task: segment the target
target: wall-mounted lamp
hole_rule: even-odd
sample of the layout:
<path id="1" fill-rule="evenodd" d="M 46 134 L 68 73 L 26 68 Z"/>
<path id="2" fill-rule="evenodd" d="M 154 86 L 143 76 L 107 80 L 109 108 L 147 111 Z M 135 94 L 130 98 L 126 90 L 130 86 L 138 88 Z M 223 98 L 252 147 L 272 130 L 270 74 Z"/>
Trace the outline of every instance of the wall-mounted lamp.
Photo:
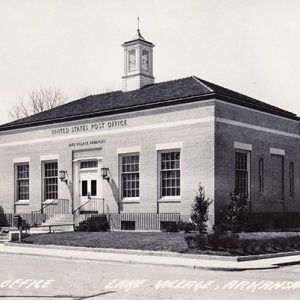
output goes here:
<path id="1" fill-rule="evenodd" d="M 108 181 L 109 183 L 110 179 L 108 175 L 109 168 L 103 168 L 105 167 L 101 168 L 101 174 L 102 178 Z"/>
<path id="2" fill-rule="evenodd" d="M 59 178 L 62 182 L 63 181 L 67 183 L 67 171 L 65 170 L 60 170 L 59 173 Z"/>

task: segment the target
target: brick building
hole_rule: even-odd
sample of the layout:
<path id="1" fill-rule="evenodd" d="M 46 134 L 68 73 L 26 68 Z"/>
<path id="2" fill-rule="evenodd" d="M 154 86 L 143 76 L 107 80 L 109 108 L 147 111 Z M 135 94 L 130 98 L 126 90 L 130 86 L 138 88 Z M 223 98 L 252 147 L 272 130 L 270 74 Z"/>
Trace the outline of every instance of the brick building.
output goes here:
<path id="1" fill-rule="evenodd" d="M 150 214 L 156 225 L 142 225 L 147 229 L 159 229 L 159 221 L 180 214 L 181 219 L 188 220 L 199 182 L 205 187 L 206 195 L 215 201 L 210 206 L 210 224 L 214 224 L 219 211 L 230 201 L 230 193 L 234 190 L 248 194 L 249 209 L 253 213 L 276 213 L 300 211 L 299 135 L 299 117 L 292 113 L 203 80 L 193 76 L 168 82 L 154 83 L 153 68 L 153 44 L 145 40 L 139 32 L 131 41 L 124 43 L 124 65 L 123 90 L 83 98 L 41 113 L 0 126 L 0 204 L 6 213 L 27 214 L 38 212 L 49 214 L 107 213 L 119 215 L 118 221 L 133 224 L 136 229 L 143 229 L 139 218 L 147 218 Z M 270 223 L 275 220 L 265 220 Z"/>

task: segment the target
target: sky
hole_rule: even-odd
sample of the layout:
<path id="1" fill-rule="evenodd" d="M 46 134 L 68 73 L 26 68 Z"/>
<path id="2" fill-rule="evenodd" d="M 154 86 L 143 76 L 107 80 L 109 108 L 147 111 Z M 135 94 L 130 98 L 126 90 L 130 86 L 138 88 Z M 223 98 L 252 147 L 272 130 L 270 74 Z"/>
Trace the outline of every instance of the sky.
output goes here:
<path id="1" fill-rule="evenodd" d="M 88 95 L 121 89 L 121 78 L 123 74 L 123 50 L 121 44 L 134 36 L 137 28 L 137 16 L 140 20 L 140 30 L 145 39 L 155 44 L 154 53 L 154 69 L 155 83 L 194 75 L 211 82 L 218 84 L 300 115 L 300 0 L 294 0 L 57 0 L 0 0 L 0 124 L 11 121 L 8 112 L 20 98 L 26 98 L 30 91 L 43 87 L 59 88 L 69 101 L 75 100 Z"/>

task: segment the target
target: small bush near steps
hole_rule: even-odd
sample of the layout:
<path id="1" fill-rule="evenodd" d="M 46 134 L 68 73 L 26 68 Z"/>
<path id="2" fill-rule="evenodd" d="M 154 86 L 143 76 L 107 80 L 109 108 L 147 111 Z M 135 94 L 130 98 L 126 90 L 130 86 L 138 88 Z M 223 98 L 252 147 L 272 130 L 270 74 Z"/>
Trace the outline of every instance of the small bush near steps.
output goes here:
<path id="1" fill-rule="evenodd" d="M 94 217 L 91 218 L 84 221 L 80 222 L 78 228 L 75 230 L 78 231 L 94 232 L 101 231 L 105 231 L 109 230 L 109 223 L 106 219 Z"/>

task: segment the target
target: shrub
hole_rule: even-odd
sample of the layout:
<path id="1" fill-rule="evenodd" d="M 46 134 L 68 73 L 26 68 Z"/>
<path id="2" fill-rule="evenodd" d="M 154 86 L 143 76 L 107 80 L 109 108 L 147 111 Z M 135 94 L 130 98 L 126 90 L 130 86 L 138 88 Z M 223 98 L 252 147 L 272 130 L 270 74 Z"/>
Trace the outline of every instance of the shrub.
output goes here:
<path id="1" fill-rule="evenodd" d="M 1 205 L 0 208 L 0 227 L 4 227 L 8 226 L 8 223 L 6 217 L 4 213 L 3 207 Z"/>
<path id="2" fill-rule="evenodd" d="M 200 182 L 199 184 L 198 191 L 195 197 L 194 202 L 192 207 L 191 220 L 194 222 L 199 233 L 206 233 L 207 229 L 208 214 L 208 210 L 209 206 L 212 202 L 213 201 L 205 197 L 205 192 L 203 187 Z"/>
<path id="3" fill-rule="evenodd" d="M 83 221 L 78 224 L 80 225 L 75 227 L 75 231 L 87 231 L 87 221 Z"/>
<path id="4" fill-rule="evenodd" d="M 246 206 L 247 204 L 247 200 L 248 196 L 244 194 L 240 193 L 233 192 L 232 194 L 231 192 L 231 202 L 227 207 L 227 211 L 226 220 L 228 224 L 229 230 L 232 232 L 239 232 L 244 229 L 244 228 L 246 224 L 245 214 L 247 210 Z"/>
<path id="5" fill-rule="evenodd" d="M 247 220 L 246 216 L 247 208 L 247 200 L 248 196 L 244 194 L 240 193 L 232 192 L 234 193 L 230 193 L 231 197 L 231 201 L 230 204 L 225 206 L 225 211 L 223 212 L 221 211 L 219 215 L 219 220 L 218 225 L 214 227 L 214 230 L 221 232 L 229 231 L 232 232 L 240 232 L 247 229 Z M 249 223 L 249 230 L 251 227 Z"/>
<path id="6" fill-rule="evenodd" d="M 213 226 L 213 232 L 217 234 L 217 233 L 220 234 L 224 233 L 229 230 L 226 220 L 225 211 L 224 213 L 221 209 L 218 214 L 216 220 L 217 218 L 218 223 Z"/>
<path id="7" fill-rule="evenodd" d="M 300 249 L 300 236 L 280 236 L 270 237 L 266 238 L 265 236 L 246 236 L 248 235 L 241 236 L 236 233 L 228 233 L 214 232 L 213 234 L 205 235 L 197 234 L 199 235 L 190 235 L 186 236 L 186 241 L 190 249 L 209 250 L 227 252 L 229 252 L 234 255 L 243 255 L 260 254 L 273 252 L 287 251 L 295 249 Z"/>
<path id="8" fill-rule="evenodd" d="M 226 234 L 219 232 L 214 232 L 208 236 L 208 245 L 214 250 L 223 249 L 233 250 L 238 248 L 239 237 L 237 234 L 233 233 L 226 233 Z"/>
<path id="9" fill-rule="evenodd" d="M 260 232 L 265 230 L 265 224 L 261 223 L 256 223 L 249 221 L 244 225 L 244 231 L 247 232 Z"/>
<path id="10" fill-rule="evenodd" d="M 207 235 L 203 234 L 199 234 L 195 235 L 187 235 L 185 238 L 186 241 L 189 248 L 191 249 L 195 249 L 206 250 L 208 245 L 208 240 Z"/>
<path id="11" fill-rule="evenodd" d="M 178 232 L 179 230 L 179 224 L 177 222 L 169 221 L 161 221 L 161 231 L 172 232 Z"/>
<path id="12" fill-rule="evenodd" d="M 90 218 L 90 219 L 80 222 L 78 227 L 77 230 L 80 231 L 92 232 L 105 231 L 109 230 L 109 223 L 106 219 L 95 217 Z"/>
<path id="13" fill-rule="evenodd" d="M 288 238 L 290 242 L 291 247 L 296 249 L 300 249 L 300 237 L 294 236 L 292 236 Z"/>
<path id="14" fill-rule="evenodd" d="M 180 221 L 178 224 L 179 231 L 184 231 L 186 233 L 190 233 L 191 231 L 195 231 L 196 229 L 196 225 L 194 223 L 190 222 L 184 222 Z"/>

